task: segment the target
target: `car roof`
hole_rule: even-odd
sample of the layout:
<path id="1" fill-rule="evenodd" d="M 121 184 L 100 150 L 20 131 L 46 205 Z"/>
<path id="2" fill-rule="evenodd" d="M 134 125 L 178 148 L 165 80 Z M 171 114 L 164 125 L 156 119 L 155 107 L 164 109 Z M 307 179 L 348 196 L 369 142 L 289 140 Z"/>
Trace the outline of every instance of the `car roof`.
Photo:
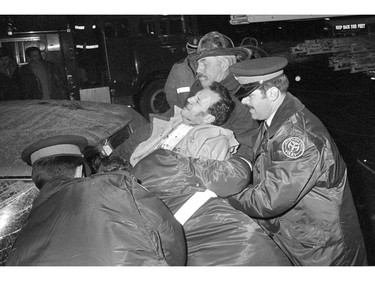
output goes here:
<path id="1" fill-rule="evenodd" d="M 124 105 L 114 104 L 76 101 L 62 100 L 17 100 L 13 101 L 0 101 L 0 178 L 15 177 L 31 177 L 31 167 L 22 161 L 21 156 L 21 152 L 29 145 L 41 139 L 52 136 L 69 134 L 70 135 L 78 135 L 86 137 L 89 141 L 89 145 L 95 145 L 101 140 L 109 136 L 120 128 L 129 120 L 131 128 L 137 128 L 147 123 L 146 119 L 139 113 L 133 109 Z"/>

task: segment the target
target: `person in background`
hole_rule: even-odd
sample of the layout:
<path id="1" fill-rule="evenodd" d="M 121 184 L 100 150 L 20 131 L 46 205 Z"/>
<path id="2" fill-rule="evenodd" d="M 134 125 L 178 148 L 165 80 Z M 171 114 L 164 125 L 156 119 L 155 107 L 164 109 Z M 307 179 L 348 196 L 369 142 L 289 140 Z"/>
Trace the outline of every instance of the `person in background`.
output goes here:
<path id="1" fill-rule="evenodd" d="M 191 157 L 210 158 L 215 154 L 215 159 L 222 160 L 226 159 L 236 151 L 238 144 L 230 130 L 219 127 L 228 120 L 234 109 L 234 103 L 227 89 L 217 82 L 214 82 L 211 86 L 200 91 L 194 96 L 189 98 L 182 109 L 176 106 L 174 116 L 168 120 L 155 117 L 151 120 L 152 124 L 152 132 L 150 138 L 138 145 L 130 158 L 130 162 L 133 166 L 140 160 L 158 148 L 163 148 L 175 151 L 182 155 Z"/>
<path id="2" fill-rule="evenodd" d="M 244 88 L 252 88 L 241 96 L 243 104 L 247 107 L 253 118 L 263 122 L 254 146 L 253 171 L 253 182 L 240 193 L 228 199 L 231 205 L 255 219 L 262 228 L 268 234 L 290 259 L 294 265 L 320 266 L 367 265 L 366 250 L 348 180 L 346 166 L 333 139 L 321 121 L 304 106 L 298 99 L 288 92 L 289 81 L 283 71 L 289 61 L 282 57 L 265 57 L 238 63 L 231 67 L 231 71 Z M 242 191 L 236 186 L 232 185 L 220 190 L 211 185 L 210 189 L 220 196 L 227 196 Z"/>
<path id="3" fill-rule="evenodd" d="M 195 58 L 197 48 L 198 40 L 196 37 L 186 43 L 186 50 L 188 55 L 183 59 L 175 63 L 172 67 L 167 79 L 164 89 L 165 95 L 170 108 L 174 108 L 175 105 L 182 107 L 190 91 L 190 87 L 195 80 L 197 65 Z"/>
<path id="4" fill-rule="evenodd" d="M 18 66 L 16 62 L 12 57 L 11 53 L 7 48 L 0 47 L 0 100 L 15 100 L 21 98 L 19 82 L 19 75 Z"/>
<path id="5" fill-rule="evenodd" d="M 96 266 L 103 265 L 112 266 L 127 265 L 131 266 L 142 265 L 185 265 L 186 257 L 186 243 L 182 227 L 162 202 L 138 183 L 136 178 L 128 172 L 129 165 L 115 158 L 104 161 L 98 168 L 98 174 L 91 175 L 92 169 L 82 154 L 88 143 L 86 138 L 73 135 L 64 135 L 47 138 L 30 145 L 22 153 L 22 158 L 27 164 L 32 165 L 32 178 L 40 193 L 35 200 L 26 225 L 22 229 L 9 254 L 5 265 L 43 265 L 54 266 L 83 265 Z"/>
<path id="6" fill-rule="evenodd" d="M 26 49 L 25 53 L 28 63 L 20 68 L 20 76 L 22 88 L 22 94 L 23 98 L 32 99 L 68 99 L 68 93 L 65 81 L 56 65 L 48 61 L 42 59 L 41 52 L 38 47 L 30 47 Z"/>

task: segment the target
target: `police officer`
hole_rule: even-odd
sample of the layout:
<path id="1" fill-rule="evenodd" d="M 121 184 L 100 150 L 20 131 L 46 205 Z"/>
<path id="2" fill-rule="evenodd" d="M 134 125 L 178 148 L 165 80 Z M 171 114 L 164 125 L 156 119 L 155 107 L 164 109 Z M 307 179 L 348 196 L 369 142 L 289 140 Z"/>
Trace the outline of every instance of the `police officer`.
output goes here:
<path id="1" fill-rule="evenodd" d="M 41 192 L 35 200 L 27 223 L 18 236 L 8 257 L 6 265 L 88 265 L 92 266 L 105 265 L 184 265 L 186 260 L 186 246 L 182 228 L 162 202 L 141 186 L 129 172 L 121 170 L 93 175 L 88 164 L 84 159 L 83 152 L 89 143 L 83 136 L 63 135 L 40 140 L 26 148 L 22 153 L 22 159 L 32 167 L 32 179 Z"/>
<path id="2" fill-rule="evenodd" d="M 346 166 L 333 140 L 322 122 L 303 105 L 298 99 L 288 92 L 289 81 L 283 71 L 287 64 L 287 59 L 280 57 L 266 57 L 241 62 L 231 67 L 231 71 L 244 89 L 251 89 L 239 97 L 250 112 L 253 118 L 262 122 L 254 147 L 254 155 L 252 163 L 253 183 L 237 195 L 228 199 L 234 207 L 257 219 L 258 223 L 273 239 L 295 265 L 367 265 L 366 251 L 356 211 L 348 182 Z M 219 196 L 222 191 L 213 189 Z M 239 190 L 231 190 L 235 193 Z"/>

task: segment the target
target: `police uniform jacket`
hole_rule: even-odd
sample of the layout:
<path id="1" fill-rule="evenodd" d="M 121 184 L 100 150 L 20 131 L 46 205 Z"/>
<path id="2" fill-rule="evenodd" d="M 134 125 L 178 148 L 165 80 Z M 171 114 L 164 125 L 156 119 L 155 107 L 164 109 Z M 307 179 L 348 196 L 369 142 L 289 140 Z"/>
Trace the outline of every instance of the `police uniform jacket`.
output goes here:
<path id="1" fill-rule="evenodd" d="M 185 240 L 181 226 L 162 202 L 136 182 L 135 178 L 122 171 L 117 171 L 79 179 L 71 179 L 63 177 L 56 178 L 48 182 L 42 189 L 35 201 L 28 222 L 19 235 L 9 255 L 6 265 L 37 265 L 62 266 L 83 265 L 96 266 L 104 265 L 111 266 L 128 265 L 132 266 L 145 265 L 184 265 L 186 258 L 186 249 Z"/>
<path id="2" fill-rule="evenodd" d="M 253 185 L 249 185 L 244 191 L 230 199 L 231 204 L 251 216 L 258 219 L 260 226 L 268 233 L 292 261 L 294 265 L 366 265 L 366 251 L 355 207 L 353 201 L 347 177 L 347 168 L 334 142 L 321 121 L 308 110 L 304 106 L 297 98 L 288 93 L 285 99 L 277 111 L 268 130 L 262 125 L 255 147 L 253 174 Z"/>

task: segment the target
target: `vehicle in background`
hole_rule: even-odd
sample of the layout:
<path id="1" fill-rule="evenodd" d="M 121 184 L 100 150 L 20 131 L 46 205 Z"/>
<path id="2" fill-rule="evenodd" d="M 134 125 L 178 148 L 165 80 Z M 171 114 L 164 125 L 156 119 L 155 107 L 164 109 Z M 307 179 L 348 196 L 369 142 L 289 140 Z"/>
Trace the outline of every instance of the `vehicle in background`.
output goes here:
<path id="1" fill-rule="evenodd" d="M 2 16 L 7 32 L 3 28 L 0 37 L 0 46 L 8 47 L 13 53 L 20 66 L 27 63 L 25 53 L 26 47 L 35 46 L 40 48 L 44 57 L 59 66 L 66 79 L 71 99 L 78 100 L 123 104 L 133 107 L 147 118 L 149 113 L 164 113 L 168 108 L 164 92 L 164 85 L 172 65 L 179 60 L 186 56 L 186 42 L 192 38 L 198 37 L 196 16 L 164 15 L 101 15 L 96 16 L 78 15 L 67 15 L 65 16 Z"/>

